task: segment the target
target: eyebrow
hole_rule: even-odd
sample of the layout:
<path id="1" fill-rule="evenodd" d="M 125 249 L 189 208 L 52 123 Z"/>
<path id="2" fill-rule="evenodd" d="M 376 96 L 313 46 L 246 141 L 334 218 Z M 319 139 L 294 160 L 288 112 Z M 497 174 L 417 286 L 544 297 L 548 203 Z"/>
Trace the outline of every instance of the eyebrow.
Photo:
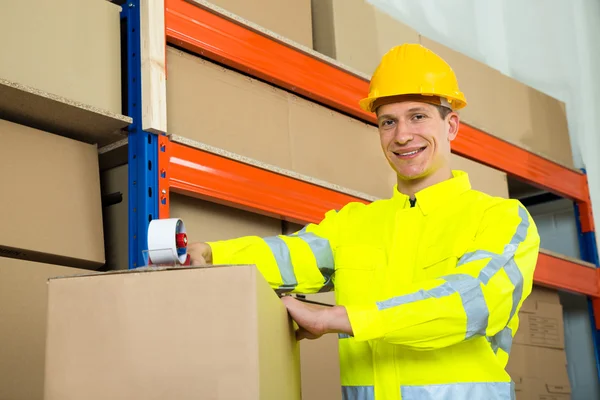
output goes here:
<path id="1" fill-rule="evenodd" d="M 377 117 L 378 121 L 380 121 L 386 119 L 397 119 L 397 116 L 392 114 L 383 114 Z M 420 111 L 421 112 L 426 112 L 429 110 L 425 107 L 420 106 L 418 107 L 413 107 L 406 111 L 408 113 Z"/>

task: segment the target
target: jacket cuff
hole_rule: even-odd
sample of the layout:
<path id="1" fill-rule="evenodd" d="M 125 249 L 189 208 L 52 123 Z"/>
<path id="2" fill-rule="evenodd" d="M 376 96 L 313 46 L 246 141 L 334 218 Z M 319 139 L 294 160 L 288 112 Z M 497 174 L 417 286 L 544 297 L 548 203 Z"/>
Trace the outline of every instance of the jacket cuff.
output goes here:
<path id="1" fill-rule="evenodd" d="M 221 265 L 229 263 L 230 254 L 230 250 L 228 250 L 228 246 L 226 241 L 219 241 L 215 242 L 206 242 L 206 244 L 210 246 L 212 254 L 212 265 Z"/>
<path id="2" fill-rule="evenodd" d="M 358 341 L 364 341 L 382 338 L 385 334 L 385 326 L 382 313 L 374 303 L 373 305 L 359 306 L 346 306 L 346 309 L 352 330 L 354 339 Z"/>

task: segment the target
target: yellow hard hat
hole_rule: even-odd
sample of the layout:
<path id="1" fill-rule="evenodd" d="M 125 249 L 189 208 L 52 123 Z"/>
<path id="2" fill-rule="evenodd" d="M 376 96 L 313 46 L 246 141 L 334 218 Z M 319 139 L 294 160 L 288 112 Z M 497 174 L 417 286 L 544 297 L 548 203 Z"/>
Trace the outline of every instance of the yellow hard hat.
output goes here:
<path id="1" fill-rule="evenodd" d="M 419 44 L 411 44 L 407 43 L 393 48 L 384 55 L 371 80 L 368 97 L 359 102 L 361 108 L 368 112 L 374 112 L 374 103 L 378 100 L 386 97 L 406 95 L 434 96 L 441 99 L 441 103 L 455 110 L 461 109 L 467 105 L 464 94 L 460 91 L 455 73 L 449 65 L 440 57 L 430 50 Z"/>

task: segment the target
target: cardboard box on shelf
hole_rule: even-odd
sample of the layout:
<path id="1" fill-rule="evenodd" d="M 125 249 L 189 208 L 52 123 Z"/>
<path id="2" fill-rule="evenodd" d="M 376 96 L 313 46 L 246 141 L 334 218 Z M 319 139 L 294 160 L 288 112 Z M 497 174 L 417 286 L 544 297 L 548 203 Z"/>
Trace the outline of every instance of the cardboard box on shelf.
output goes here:
<path id="1" fill-rule="evenodd" d="M 43 400 L 44 378 L 47 298 L 47 280 L 51 277 L 74 275 L 86 272 L 85 270 L 46 264 L 9 258 L 0 257 L 0 344 L 0 399 L 21 400 Z"/>
<path id="2" fill-rule="evenodd" d="M 558 384 L 544 380 L 528 378 L 518 377 L 514 379 L 515 387 L 516 400 L 571 400 L 571 388 L 569 384 Z"/>
<path id="3" fill-rule="evenodd" d="M 49 291 L 45 400 L 62 399 L 128 399 L 199 398 L 208 400 L 227 399 L 269 399 L 300 400 L 300 372 L 298 344 L 294 335 L 294 326 L 282 302 L 253 265 L 241 266 L 216 266 L 209 268 L 172 268 L 120 271 L 50 280 Z"/>
<path id="4" fill-rule="evenodd" d="M 510 357 L 506 369 L 509 374 L 514 377 L 525 377 L 546 380 L 558 384 L 569 384 L 569 379 L 567 369 L 567 363 L 566 354 L 564 350 L 546 348 L 535 346 L 516 344 L 512 344 Z"/>
<path id="5" fill-rule="evenodd" d="M 25 2 L 13 2 L 10 7 L 3 7 L 0 17 L 0 36 L 6 38 L 14 36 L 17 31 L 20 40 L 7 40 L 3 43 L 2 58 L 0 65 L 0 78 L 27 86 L 116 114 L 121 114 L 121 75 L 120 6 L 107 1 L 54 0 L 50 2 L 42 0 L 33 0 Z M 43 62 L 43 72 L 40 72 L 40 62 Z"/>
<path id="6" fill-rule="evenodd" d="M 463 120 L 474 127 L 571 168 L 574 167 L 567 119 L 563 103 L 467 56 L 425 37 L 421 37 L 421 43 L 446 60 L 456 73 L 460 86 L 468 101 L 468 106 L 460 111 Z M 512 118 L 505 118 L 508 114 Z"/>
<path id="7" fill-rule="evenodd" d="M 520 323 L 517 332 L 514 336 L 513 343 L 552 348 L 559 349 L 564 349 L 565 344 L 564 329 L 563 310 L 558 295 L 557 291 L 541 287 L 534 286 L 533 290 L 529 297 L 524 301 L 519 314 Z"/>
<path id="8" fill-rule="evenodd" d="M 419 35 L 417 31 L 387 15 L 365 0 L 312 0 L 313 16 L 314 46 L 315 50 L 332 58 L 349 67 L 369 76 L 373 74 L 382 56 L 391 48 L 404 42 L 419 43 Z"/>
<path id="9" fill-rule="evenodd" d="M 208 1 L 200 0 L 194 0 L 198 4 L 202 4 L 211 3 L 235 15 L 269 30 L 280 36 L 298 43 L 307 47 L 312 48 L 312 31 L 311 0 L 260 0 L 250 2 L 246 0 L 212 0 Z"/>
<path id="10" fill-rule="evenodd" d="M 0 119 L 0 158 L 3 164 L 0 176 L 5 192 L 0 198 L 0 219 L 2 226 L 0 233 L 0 256 L 10 257 L 77 267 L 95 269 L 105 263 L 98 155 L 96 146 L 90 145 Z"/>
<path id="11" fill-rule="evenodd" d="M 300 354 L 302 385 L 302 395 L 303 399 L 312 400 L 341 400 L 342 398 L 340 375 L 340 369 L 338 345 L 338 334 L 327 334 L 315 340 L 304 340 L 300 341 Z M 335 305 L 335 295 L 332 291 L 325 293 L 306 295 L 306 299 L 329 305 Z"/>

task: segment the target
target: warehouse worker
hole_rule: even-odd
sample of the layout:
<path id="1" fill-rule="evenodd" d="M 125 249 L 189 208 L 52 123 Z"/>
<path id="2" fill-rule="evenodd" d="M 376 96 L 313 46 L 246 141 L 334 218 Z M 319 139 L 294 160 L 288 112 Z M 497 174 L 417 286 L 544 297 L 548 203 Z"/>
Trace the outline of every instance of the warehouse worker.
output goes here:
<path id="1" fill-rule="evenodd" d="M 319 224 L 310 224 L 295 234 L 264 238 L 250 237 L 192 245 L 189 250 L 194 264 L 254 263 L 274 289 L 281 293 L 313 293 L 335 289 L 336 307 L 323 307 L 298 301 L 289 295 L 282 298 L 291 316 L 299 326 L 298 338 L 316 338 L 329 333 L 338 333 L 343 398 L 350 400 L 432 399 L 507 400 L 515 397 L 511 379 L 505 371 L 512 340 L 518 326 L 518 310 L 531 291 L 539 247 L 539 237 L 535 224 L 527 211 L 517 200 L 496 198 L 472 189 L 467 174 L 450 168 L 450 143 L 459 131 L 459 117 L 456 111 L 466 106 L 465 97 L 459 89 L 454 72 L 439 56 L 418 44 L 404 44 L 393 49 L 384 56 L 372 78 L 368 97 L 359 102 L 363 110 L 376 113 L 383 153 L 398 177 L 392 198 L 375 201 L 368 205 L 352 202 L 338 211 L 329 211 Z"/>

